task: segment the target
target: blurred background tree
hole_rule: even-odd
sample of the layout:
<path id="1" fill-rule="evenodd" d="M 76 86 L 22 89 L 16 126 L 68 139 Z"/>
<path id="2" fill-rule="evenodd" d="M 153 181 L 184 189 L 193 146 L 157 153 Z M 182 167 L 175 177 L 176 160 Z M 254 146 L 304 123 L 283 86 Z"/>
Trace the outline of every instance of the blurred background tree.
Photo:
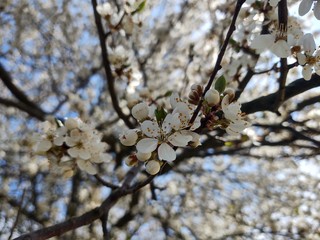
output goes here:
<path id="1" fill-rule="evenodd" d="M 0 181 L 2 188 L 0 195 L 0 239 L 45 239 L 51 237 L 61 239 L 320 239 L 319 161 L 320 157 L 319 119 L 320 77 L 314 73 L 309 81 L 303 79 L 297 56 L 303 43 L 298 41 L 291 46 L 289 58 L 280 58 L 271 51 L 254 50 L 251 43 L 261 34 L 274 34 L 275 38 L 296 32 L 304 34 L 312 32 L 317 43 L 319 30 L 314 27 L 318 23 L 311 12 L 301 18 L 298 14 L 299 1 L 200 1 L 189 0 L 159 1 L 111 0 L 107 2 L 64 0 L 2 0 L 0 4 L 0 129 Z M 215 67 L 226 79 L 229 86 L 235 89 L 235 96 L 242 104 L 242 112 L 246 113 L 251 124 L 241 135 L 234 137 L 219 129 L 210 130 L 203 125 L 199 131 L 202 145 L 195 149 L 179 147 L 177 159 L 170 165 L 165 165 L 157 176 L 149 176 L 140 164 L 131 168 L 123 162 L 136 148 L 120 145 L 119 136 L 125 129 L 137 127 L 137 123 L 130 114 L 130 109 L 139 102 L 144 101 L 160 106 L 168 106 L 168 97 L 174 91 L 186 100 L 194 83 L 205 87 Z M 32 145 L 32 134 L 39 131 L 40 123 L 47 119 L 77 117 L 90 124 L 102 134 L 102 141 L 108 144 L 107 152 L 113 159 L 98 165 L 98 173 L 93 176 L 79 170 L 70 178 L 66 178 L 43 157 L 34 153 Z M 236 28 L 229 41 L 226 37 L 234 19 Z M 223 57 L 220 65 L 219 56 Z"/>

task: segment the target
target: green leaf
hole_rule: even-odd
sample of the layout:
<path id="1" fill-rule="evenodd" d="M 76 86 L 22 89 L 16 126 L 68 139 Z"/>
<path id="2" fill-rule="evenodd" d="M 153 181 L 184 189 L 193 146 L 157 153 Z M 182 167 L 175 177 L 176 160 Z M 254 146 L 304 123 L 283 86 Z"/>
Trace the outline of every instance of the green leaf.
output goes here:
<path id="1" fill-rule="evenodd" d="M 170 91 L 170 90 L 166 92 L 164 96 L 167 97 L 171 96 L 173 92 L 174 91 Z"/>
<path id="2" fill-rule="evenodd" d="M 130 13 L 133 15 L 137 13 L 139 13 L 143 11 L 146 5 L 146 0 L 145 0 L 141 2 L 135 10 Z"/>
<path id="3" fill-rule="evenodd" d="M 225 77 L 223 75 L 221 76 L 216 80 L 214 88 L 220 93 L 223 93 L 224 89 L 225 90 L 227 82 L 226 81 Z"/>
<path id="4" fill-rule="evenodd" d="M 167 113 L 162 106 L 161 108 L 159 108 L 155 110 L 155 114 L 157 121 L 157 122 L 161 124 L 164 120 L 167 114 Z"/>

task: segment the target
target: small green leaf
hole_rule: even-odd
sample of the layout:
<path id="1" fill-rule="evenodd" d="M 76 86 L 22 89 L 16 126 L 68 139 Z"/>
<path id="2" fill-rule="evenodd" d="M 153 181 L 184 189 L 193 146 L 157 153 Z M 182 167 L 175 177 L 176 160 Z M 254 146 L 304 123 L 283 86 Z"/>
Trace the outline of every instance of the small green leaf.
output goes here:
<path id="1" fill-rule="evenodd" d="M 162 106 L 161 108 L 159 108 L 155 110 L 155 114 L 157 121 L 157 122 L 161 124 L 164 120 L 167 114 L 167 113 Z"/>
<path id="2" fill-rule="evenodd" d="M 137 13 L 139 13 L 143 11 L 146 5 L 146 0 L 145 0 L 141 2 L 135 10 L 130 13 L 133 15 Z"/>
<path id="3" fill-rule="evenodd" d="M 221 76 L 216 80 L 214 88 L 220 93 L 223 93 L 224 89 L 225 90 L 227 82 L 226 84 L 226 80 L 224 76 L 223 75 Z"/>
<path id="4" fill-rule="evenodd" d="M 173 92 L 174 91 L 170 91 L 170 90 L 166 92 L 164 96 L 167 97 L 171 96 Z"/>

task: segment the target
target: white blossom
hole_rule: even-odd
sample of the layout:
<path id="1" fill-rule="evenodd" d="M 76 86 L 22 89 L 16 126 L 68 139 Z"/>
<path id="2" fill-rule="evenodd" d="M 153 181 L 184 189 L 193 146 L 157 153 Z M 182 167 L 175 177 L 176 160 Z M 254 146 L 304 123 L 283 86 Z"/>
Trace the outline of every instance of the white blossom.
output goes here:
<path id="1" fill-rule="evenodd" d="M 35 148 L 35 152 L 40 153 L 44 153 L 50 150 L 52 147 L 57 146 L 62 146 L 63 143 L 65 138 L 66 131 L 67 131 L 65 127 L 63 127 L 57 128 L 56 125 L 51 124 L 49 121 L 46 121 L 41 124 L 40 128 L 41 128 L 43 132 L 42 136 L 41 134 L 35 134 L 34 137 L 34 142 L 36 143 Z"/>
<path id="2" fill-rule="evenodd" d="M 316 44 L 315 42 L 312 34 L 308 33 L 308 34 L 303 35 L 302 42 L 304 53 L 299 52 L 298 54 L 297 52 L 297 57 L 299 65 L 303 66 L 302 74 L 305 80 L 310 80 L 312 75 L 313 70 L 316 74 L 320 75 L 320 51 L 318 48 L 316 51 Z"/>
<path id="3" fill-rule="evenodd" d="M 137 143 L 137 148 L 138 152 L 145 153 L 150 153 L 157 149 L 159 143 L 160 145 L 158 149 L 158 155 L 159 159 L 163 159 L 168 161 L 172 161 L 176 159 L 175 151 L 166 143 L 169 133 L 170 135 L 171 127 L 167 119 L 169 115 L 169 113 L 163 123 L 162 128 L 159 127 L 157 123 L 149 120 L 144 121 L 141 126 L 142 131 L 147 137 L 148 138 L 144 138 Z M 167 151 L 169 152 L 164 153 L 163 150 Z"/>
<path id="4" fill-rule="evenodd" d="M 74 173 L 74 169 L 77 165 L 80 170 L 85 171 L 90 174 L 96 174 L 97 172 L 95 164 L 111 160 L 111 155 L 104 152 L 107 148 L 107 144 L 100 141 L 101 137 L 91 126 L 83 122 L 78 118 L 70 118 L 65 121 L 65 125 L 58 128 L 46 121 L 43 125 L 43 129 L 44 133 L 38 137 L 38 142 L 36 146 L 36 150 L 46 154 L 50 162 L 51 167 L 59 169 L 63 174 L 65 176 L 69 176 Z"/>
<path id="5" fill-rule="evenodd" d="M 173 147 L 183 147 L 187 146 L 188 142 L 192 140 L 192 137 L 186 133 L 184 135 L 178 131 L 181 127 L 181 123 L 179 117 L 179 112 L 174 114 L 168 114 L 160 127 L 157 122 L 149 120 L 144 121 L 141 125 L 141 129 L 146 138 L 141 139 L 137 144 L 137 148 L 138 152 L 145 153 L 150 153 L 154 151 L 158 148 L 158 156 L 160 160 L 173 161 L 176 159 L 176 153 Z"/>
<path id="6" fill-rule="evenodd" d="M 125 65 L 128 59 L 128 53 L 122 45 L 118 45 L 115 49 L 109 49 L 109 60 L 111 64 L 115 66 L 115 68 L 120 68 L 124 65 Z"/>
<path id="7" fill-rule="evenodd" d="M 225 95 L 222 101 L 221 105 L 224 116 L 229 122 L 229 124 L 227 128 L 226 127 L 226 132 L 231 135 L 237 135 L 242 132 L 245 128 L 249 126 L 249 123 L 243 119 L 241 111 L 241 106 L 239 102 L 231 102 L 230 104 L 230 97 L 229 95 Z"/>
<path id="8" fill-rule="evenodd" d="M 106 3 L 97 6 L 96 9 L 99 14 L 104 17 L 105 16 L 111 16 L 113 12 L 110 3 L 106 2 Z"/>
<path id="9" fill-rule="evenodd" d="M 291 52 L 290 47 L 287 41 L 281 38 L 278 38 L 276 34 L 265 34 L 257 36 L 252 42 L 251 45 L 252 48 L 257 50 L 258 54 L 266 50 L 269 50 L 277 56 L 281 58 L 286 58 L 290 56 Z"/>

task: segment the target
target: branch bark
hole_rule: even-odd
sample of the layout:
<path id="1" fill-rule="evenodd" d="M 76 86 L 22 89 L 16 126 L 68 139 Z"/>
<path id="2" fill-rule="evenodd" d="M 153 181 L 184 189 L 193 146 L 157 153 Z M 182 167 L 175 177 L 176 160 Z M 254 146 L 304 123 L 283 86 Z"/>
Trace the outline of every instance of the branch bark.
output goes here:
<path id="1" fill-rule="evenodd" d="M 251 101 L 243 104 L 242 107 L 242 111 L 246 113 L 247 114 L 249 114 L 261 111 L 269 111 L 274 112 L 274 107 L 273 107 L 278 98 L 278 92 L 277 92 L 261 97 Z M 313 88 L 320 87 L 320 76 L 314 74 L 310 80 L 308 81 L 302 78 L 297 80 L 286 86 L 285 90 L 285 94 L 284 101 L 285 101 L 297 95 L 309 90 Z"/>

